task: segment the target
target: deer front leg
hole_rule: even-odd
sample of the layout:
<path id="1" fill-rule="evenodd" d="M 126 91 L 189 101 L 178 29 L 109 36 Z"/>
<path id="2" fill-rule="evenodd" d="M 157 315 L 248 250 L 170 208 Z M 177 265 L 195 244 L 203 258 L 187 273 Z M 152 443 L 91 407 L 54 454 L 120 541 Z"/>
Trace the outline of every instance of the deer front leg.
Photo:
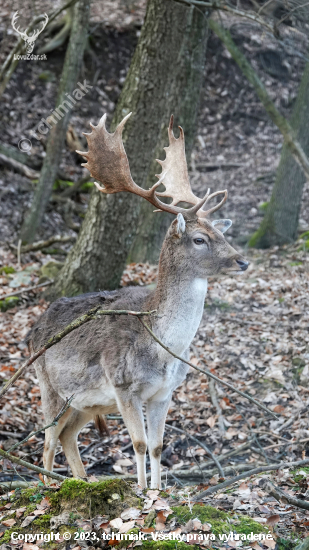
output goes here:
<path id="1" fill-rule="evenodd" d="M 163 437 L 166 418 L 171 398 L 171 394 L 167 400 L 161 401 L 152 400 L 147 402 L 147 416 L 148 438 L 148 444 L 151 467 L 151 489 L 161 489 L 161 471 L 160 467 L 161 463 L 161 458 L 163 443 Z"/>
<path id="2" fill-rule="evenodd" d="M 147 488 L 146 469 L 146 461 L 147 439 L 145 430 L 143 413 L 142 408 L 142 402 L 136 398 L 134 399 L 129 399 L 125 397 L 121 398 L 118 397 L 117 401 L 118 403 L 118 407 L 132 440 L 136 458 L 137 468 L 138 485 L 142 488 Z"/>

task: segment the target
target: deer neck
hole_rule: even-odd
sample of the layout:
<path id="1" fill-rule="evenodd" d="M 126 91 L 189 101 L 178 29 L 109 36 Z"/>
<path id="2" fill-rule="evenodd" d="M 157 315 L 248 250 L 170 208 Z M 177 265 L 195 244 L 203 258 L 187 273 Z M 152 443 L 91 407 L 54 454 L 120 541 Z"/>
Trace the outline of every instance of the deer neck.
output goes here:
<path id="1" fill-rule="evenodd" d="M 190 345 L 197 331 L 203 314 L 205 297 L 207 292 L 207 279 L 196 278 L 192 274 L 192 269 L 188 268 L 184 270 L 182 264 L 165 257 L 161 254 L 159 266 L 158 284 L 151 301 L 151 309 L 157 309 L 157 315 L 152 324 L 154 331 L 163 342 L 166 345 L 174 352 L 181 355 Z"/>

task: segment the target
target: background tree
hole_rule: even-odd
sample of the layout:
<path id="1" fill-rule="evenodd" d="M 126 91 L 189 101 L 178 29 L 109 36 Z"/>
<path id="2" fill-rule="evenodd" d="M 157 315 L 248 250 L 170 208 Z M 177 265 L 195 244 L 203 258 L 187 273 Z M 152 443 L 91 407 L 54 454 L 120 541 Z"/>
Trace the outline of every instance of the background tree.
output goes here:
<path id="1" fill-rule="evenodd" d="M 20 237 L 23 242 L 32 242 L 35 236 L 37 230 L 40 225 L 49 200 L 56 177 L 59 166 L 59 162 L 65 138 L 67 127 L 71 112 L 68 108 L 63 117 L 55 124 L 50 129 L 47 145 L 46 154 L 32 203 L 29 211 L 25 218 L 21 231 Z M 66 93 L 71 94 L 76 86 L 81 67 L 85 47 L 87 38 L 90 6 L 90 0 L 80 0 L 74 5 L 72 24 L 69 43 L 67 49 L 59 87 L 56 108 L 64 102 L 67 98 Z"/>
<path id="2" fill-rule="evenodd" d="M 155 172 L 153 161 L 155 155 L 162 156 L 162 147 L 167 144 L 167 129 L 170 113 L 175 112 L 177 124 L 180 120 L 185 128 L 187 143 L 192 143 L 197 111 L 199 91 L 204 68 L 207 37 L 207 27 L 203 14 L 193 8 L 182 5 L 170 0 L 149 0 L 144 24 L 125 84 L 118 102 L 111 127 L 114 128 L 128 112 L 133 111 L 133 115 L 125 126 L 124 139 L 133 177 L 140 185 L 145 186 L 157 180 L 151 178 Z M 53 298 L 60 295 L 72 296 L 86 291 L 115 288 L 119 283 L 136 230 L 140 208 L 140 201 L 136 196 L 128 194 L 112 195 L 104 195 L 93 189 L 87 212 L 76 243 L 69 255 L 50 294 Z M 158 219 L 153 224 L 166 224 L 161 214 L 150 214 Z M 153 235 L 153 226 L 151 221 L 151 230 Z M 98 117 L 104 113 L 98 113 Z"/>
<path id="3" fill-rule="evenodd" d="M 277 170 L 275 183 L 272 191 L 272 195 L 264 217 L 258 230 L 251 238 L 249 244 L 256 247 L 265 248 L 275 245 L 280 245 L 294 241 L 297 237 L 298 223 L 301 206 L 303 190 L 306 177 L 303 170 L 292 155 L 288 146 L 284 144 L 279 165 Z M 309 63 L 307 62 L 294 108 L 291 124 L 295 131 L 296 136 L 302 147 L 304 152 L 309 156 L 309 134 L 308 130 L 309 110 Z"/>

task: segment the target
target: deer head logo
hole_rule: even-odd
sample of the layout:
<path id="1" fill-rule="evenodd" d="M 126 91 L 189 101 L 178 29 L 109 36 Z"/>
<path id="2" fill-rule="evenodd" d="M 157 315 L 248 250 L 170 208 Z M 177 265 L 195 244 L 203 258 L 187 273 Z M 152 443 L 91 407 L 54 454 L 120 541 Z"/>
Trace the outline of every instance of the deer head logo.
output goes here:
<path id="1" fill-rule="evenodd" d="M 28 36 L 26 32 L 23 32 L 18 29 L 20 28 L 15 26 L 15 25 L 18 18 L 18 11 L 16 11 L 13 16 L 11 21 L 13 29 L 18 33 L 19 33 L 21 37 L 25 42 L 27 46 L 27 53 L 29 54 L 33 52 L 35 42 L 39 34 L 43 31 L 47 24 L 49 19 L 47 14 L 46 13 L 43 15 L 44 19 L 44 21 L 42 21 L 42 25 L 40 29 L 34 30 L 30 36 Z"/>

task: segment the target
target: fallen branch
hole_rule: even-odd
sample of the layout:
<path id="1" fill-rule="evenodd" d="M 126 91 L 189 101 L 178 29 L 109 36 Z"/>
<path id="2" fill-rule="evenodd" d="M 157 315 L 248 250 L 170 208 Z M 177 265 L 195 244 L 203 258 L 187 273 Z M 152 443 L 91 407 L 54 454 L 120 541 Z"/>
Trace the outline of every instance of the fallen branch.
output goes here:
<path id="1" fill-rule="evenodd" d="M 272 416 L 277 419 L 278 417 L 270 410 L 267 407 L 260 403 L 252 397 L 239 390 L 233 386 L 229 383 L 222 380 L 207 369 L 202 369 L 174 353 L 172 350 L 163 344 L 153 332 L 148 325 L 147 326 L 140 317 L 139 320 L 145 328 L 158 344 L 166 350 L 170 354 L 177 359 L 193 368 L 194 369 L 202 373 L 215 380 L 221 384 L 226 386 L 243 397 L 254 403 L 258 407 Z"/>
<path id="2" fill-rule="evenodd" d="M 66 243 L 77 239 L 75 235 L 71 235 L 63 236 L 57 235 L 55 236 L 50 238 L 46 240 L 38 241 L 35 243 L 29 244 L 21 247 L 21 252 L 23 253 L 40 250 L 46 248 L 55 243 Z"/>
<path id="3" fill-rule="evenodd" d="M 280 500 L 281 500 L 290 504 L 294 506 L 308 510 L 309 510 L 309 501 L 305 500 L 298 499 L 289 494 L 288 494 L 280 488 L 276 486 L 275 486 L 270 482 L 268 482 L 264 488 L 266 492 L 273 496 L 275 498 L 280 502 Z"/>
<path id="4" fill-rule="evenodd" d="M 5 165 L 15 170 L 28 178 L 32 180 L 34 179 L 38 179 L 40 174 L 25 164 L 23 164 L 20 162 L 12 158 L 7 156 L 2 153 L 0 153 L 0 162 Z"/>
<path id="5" fill-rule="evenodd" d="M 51 347 L 61 341 L 64 337 L 77 328 L 90 321 L 100 315 L 129 315 L 139 317 L 153 314 L 155 311 L 145 312 L 137 312 L 126 310 L 100 310 L 100 304 L 73 321 L 58 333 L 48 340 L 46 344 L 33 354 L 28 359 L 11 378 L 0 390 L 0 397 L 4 395 L 12 385 L 21 375 L 25 370 L 31 364 L 42 355 Z"/>
<path id="6" fill-rule="evenodd" d="M 20 290 L 7 294 L 0 295 L 0 300 L 20 295 L 27 292 L 34 290 L 53 284 L 54 281 L 52 280 L 49 281 L 45 282 L 38 285 L 32 286 L 33 287 L 24 288 Z"/>
<path id="7" fill-rule="evenodd" d="M 215 486 L 211 487 L 195 496 L 193 500 L 198 501 L 211 494 L 220 491 L 226 487 L 228 487 L 232 485 L 236 482 L 247 477 L 261 473 L 265 472 L 270 471 L 278 470 L 282 468 L 288 468 L 298 466 L 302 466 L 309 463 L 309 458 L 304 460 L 295 462 L 290 462 L 278 463 L 256 468 L 253 469 L 243 474 L 238 475 Z"/>
<path id="8" fill-rule="evenodd" d="M 2 449 L 0 449 L 0 456 L 2 456 L 8 460 L 19 465 L 27 468 L 43 475 L 54 479 L 59 481 L 63 481 L 68 478 L 61 475 L 53 472 L 49 472 L 49 471 L 34 465 L 23 460 L 17 457 L 10 454 Z"/>
<path id="9" fill-rule="evenodd" d="M 224 473 L 219 461 L 206 445 L 193 436 L 189 433 L 182 429 L 173 426 L 165 423 L 165 427 L 184 434 L 193 441 L 206 451 L 206 452 L 211 458 L 216 465 L 221 477 L 224 477 Z"/>

